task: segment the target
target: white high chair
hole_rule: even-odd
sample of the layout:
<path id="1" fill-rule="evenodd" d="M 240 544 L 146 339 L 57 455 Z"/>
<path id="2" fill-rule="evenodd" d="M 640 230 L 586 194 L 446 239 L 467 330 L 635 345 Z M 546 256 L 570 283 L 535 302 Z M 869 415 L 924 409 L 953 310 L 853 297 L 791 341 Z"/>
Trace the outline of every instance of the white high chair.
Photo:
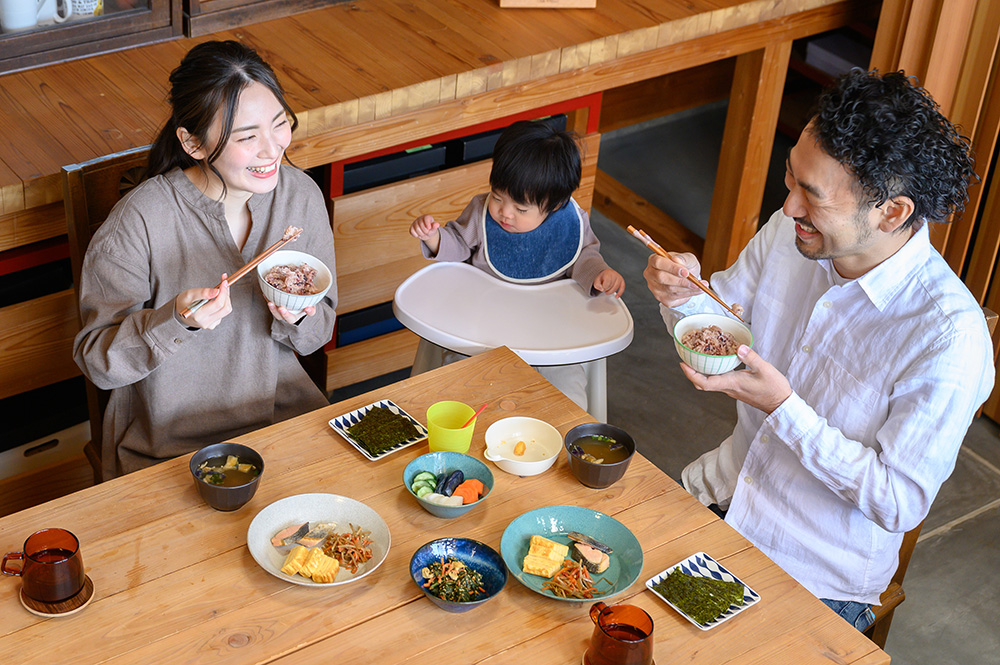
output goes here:
<path id="1" fill-rule="evenodd" d="M 396 289 L 393 304 L 394 315 L 409 329 L 422 338 L 414 361 L 413 375 L 437 366 L 438 347 L 466 355 L 472 355 L 505 345 L 527 363 L 535 366 L 575 364 L 584 364 L 587 380 L 588 410 L 595 419 L 605 423 L 607 416 L 606 357 L 625 349 L 633 339 L 633 319 L 621 299 L 606 295 L 590 297 L 572 279 L 565 279 L 540 285 L 521 285 L 505 282 L 465 263 L 442 262 L 428 265 L 412 275 Z"/>

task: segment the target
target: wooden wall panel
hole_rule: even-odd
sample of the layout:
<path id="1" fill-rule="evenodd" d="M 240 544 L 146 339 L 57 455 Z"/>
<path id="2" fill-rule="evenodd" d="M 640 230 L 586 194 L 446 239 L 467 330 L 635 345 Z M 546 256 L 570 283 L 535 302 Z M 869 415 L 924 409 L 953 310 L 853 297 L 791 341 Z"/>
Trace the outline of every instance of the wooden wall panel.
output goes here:
<path id="1" fill-rule="evenodd" d="M 336 249 L 338 257 L 337 274 L 340 293 L 339 312 L 348 312 L 373 304 L 390 301 L 398 284 L 416 269 L 424 264 L 418 241 L 408 234 L 409 225 L 421 214 L 431 214 L 442 224 L 457 217 L 475 195 L 487 190 L 491 161 L 486 161 L 338 197 L 332 201 L 332 216 Z"/>
<path id="2" fill-rule="evenodd" d="M 989 101 L 983 109 L 973 143 L 977 158 L 976 169 L 982 180 L 980 184 L 971 188 L 965 214 L 951 224 L 955 226 L 950 235 L 944 254 L 950 265 L 960 274 L 964 265 L 964 281 L 978 301 L 983 302 L 992 282 L 1000 241 L 1000 212 L 998 208 L 995 177 L 990 180 L 990 175 L 997 161 L 998 137 L 1000 133 L 1000 82 L 995 79 L 989 85 Z M 975 233 L 975 245 L 971 243 Z"/>
<path id="3" fill-rule="evenodd" d="M 391 333 L 327 351 L 327 383 L 325 388 L 329 391 L 411 366 L 413 361 L 420 338 L 409 330 L 403 329 Z"/>
<path id="4" fill-rule="evenodd" d="M 1000 130 L 1000 81 L 996 80 L 1000 68 L 1000 55 L 998 51 L 998 36 L 1000 32 L 1000 3 L 980 3 L 973 21 L 965 62 L 959 75 L 952 118 L 972 140 L 976 161 L 976 170 L 983 183 L 971 188 L 965 214 L 953 221 L 944 252 L 945 259 L 960 275 L 967 256 L 971 252 L 965 272 L 965 282 L 981 303 L 987 292 L 1000 242 L 1000 221 L 993 210 L 996 205 L 985 201 L 987 179 L 994 165 Z M 974 232 L 978 234 L 974 247 L 971 243 Z"/>
<path id="5" fill-rule="evenodd" d="M 996 164 L 1000 129 L 1000 4 L 986 0 L 884 0 L 872 63 L 882 71 L 901 69 L 917 76 L 941 107 L 942 111 L 970 138 L 977 158 L 976 168 L 983 184 L 971 186 L 965 212 L 950 224 L 932 226 L 931 240 L 984 306 L 996 312 L 1000 306 L 1000 282 L 996 262 L 1000 241 L 1000 180 L 993 171 Z M 1000 395 L 995 388 L 983 411 L 989 417 L 1000 421 Z M 994 352 L 1000 347 L 998 334 L 993 332 Z"/>
<path id="6" fill-rule="evenodd" d="M 997 43 L 995 10 L 987 0 L 884 0 L 882 7 L 871 65 L 882 71 L 902 70 L 916 78 L 932 95 L 944 114 L 963 127 L 978 149 L 986 146 L 977 146 L 978 112 L 987 83 L 985 73 L 992 69 L 993 55 Z M 978 219 L 975 206 L 978 202 L 978 194 L 973 190 L 976 199 L 957 224 L 933 225 L 930 230 L 932 242 L 946 258 L 957 273 L 962 274 L 966 253 Z M 991 150 L 976 150 L 981 154 L 992 154 Z"/>
<path id="7" fill-rule="evenodd" d="M 36 242 L 65 235 L 67 231 L 64 204 L 60 201 L 42 206 L 29 211 L 19 210 L 0 217 L 0 251 L 21 247 Z"/>
<path id="8" fill-rule="evenodd" d="M 0 309 L 0 399 L 31 390 L 79 375 L 79 370 L 72 358 L 72 342 L 79 328 L 75 292 L 71 289 Z"/>
<path id="9" fill-rule="evenodd" d="M 38 470 L 28 472 L 0 480 L 0 516 L 5 516 L 86 488 L 94 485 L 93 470 L 84 455 L 77 455 Z"/>
<path id="10" fill-rule="evenodd" d="M 878 20 L 877 29 L 870 66 L 884 72 L 898 69 L 898 65 L 906 31 L 912 0 L 883 0 Z"/>
<path id="11" fill-rule="evenodd" d="M 474 195 L 488 190 L 488 183 L 491 161 L 484 161 L 342 196 L 333 200 L 332 216 L 338 260 L 338 276 L 419 254 L 418 242 L 408 234 L 409 225 L 421 214 L 431 214 L 442 224 L 458 216 Z"/>

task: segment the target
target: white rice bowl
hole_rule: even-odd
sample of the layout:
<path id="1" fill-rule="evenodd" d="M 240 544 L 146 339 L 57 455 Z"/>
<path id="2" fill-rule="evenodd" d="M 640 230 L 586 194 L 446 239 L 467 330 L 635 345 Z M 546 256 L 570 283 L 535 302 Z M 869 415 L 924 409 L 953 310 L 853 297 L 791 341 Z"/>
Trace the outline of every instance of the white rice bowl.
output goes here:
<path id="1" fill-rule="evenodd" d="M 694 314 L 682 318 L 674 325 L 673 336 L 676 350 L 683 361 L 701 374 L 710 375 L 722 374 L 734 369 L 742 362 L 736 354 L 719 356 L 707 354 L 692 350 L 683 344 L 680 340 L 689 332 L 714 325 L 733 336 L 738 344 L 744 344 L 753 348 L 753 335 L 749 328 L 739 321 L 728 316 L 717 314 Z"/>
<path id="2" fill-rule="evenodd" d="M 265 298 L 277 306 L 282 306 L 293 312 L 302 311 L 305 307 L 314 306 L 321 301 L 329 290 L 333 282 L 333 276 L 328 267 L 317 258 L 306 253 L 294 250 L 278 250 L 258 264 L 257 269 L 258 282 Z M 316 294 L 297 295 L 281 291 L 267 282 L 264 277 L 272 267 L 283 265 L 297 267 L 304 263 L 317 270 L 313 286 L 319 290 Z"/>

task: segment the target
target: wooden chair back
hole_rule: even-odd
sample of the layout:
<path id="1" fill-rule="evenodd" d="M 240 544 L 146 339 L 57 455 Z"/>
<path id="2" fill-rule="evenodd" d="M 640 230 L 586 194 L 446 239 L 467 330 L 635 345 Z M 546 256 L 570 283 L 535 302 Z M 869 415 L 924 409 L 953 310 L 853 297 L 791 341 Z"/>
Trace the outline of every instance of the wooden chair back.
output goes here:
<path id="1" fill-rule="evenodd" d="M 89 243 L 94 233 L 107 217 L 114 206 L 125 194 L 141 182 L 145 175 L 149 146 L 143 146 L 81 163 L 62 167 L 63 187 L 70 255 L 74 284 L 79 285 L 83 261 Z M 86 389 L 91 438 L 84 450 L 88 460 L 93 468 L 95 484 L 117 476 L 115 449 L 111 443 L 103 441 L 103 417 L 110 393 L 99 389 L 86 379 Z"/>
<path id="2" fill-rule="evenodd" d="M 876 618 L 872 625 L 864 631 L 865 635 L 881 648 L 884 649 L 895 608 L 905 600 L 905 593 L 902 586 L 903 580 L 915 546 L 924 522 L 905 534 L 899 551 L 897 568 L 888 587 L 880 596 L 880 605 L 871 607 Z M 984 307 L 983 311 L 990 335 L 995 333 L 999 315 Z"/>

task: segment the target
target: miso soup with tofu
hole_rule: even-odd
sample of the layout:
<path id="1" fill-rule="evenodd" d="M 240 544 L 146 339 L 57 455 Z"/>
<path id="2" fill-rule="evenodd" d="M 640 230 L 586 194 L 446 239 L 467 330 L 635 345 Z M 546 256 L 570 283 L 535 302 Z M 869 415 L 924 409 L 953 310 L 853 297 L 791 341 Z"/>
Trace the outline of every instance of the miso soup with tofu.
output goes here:
<path id="1" fill-rule="evenodd" d="M 200 480 L 209 484 L 227 487 L 234 487 L 244 485 L 250 482 L 259 475 L 260 471 L 258 467 L 251 463 L 244 462 L 234 455 L 216 457 L 205 461 L 198 467 L 197 475 Z"/>
<path id="2" fill-rule="evenodd" d="M 575 455 L 588 462 L 599 464 L 613 464 L 625 460 L 629 455 L 629 450 L 624 444 L 617 442 L 614 438 L 597 434 L 582 437 L 574 441 L 570 448 L 571 454 Z"/>

